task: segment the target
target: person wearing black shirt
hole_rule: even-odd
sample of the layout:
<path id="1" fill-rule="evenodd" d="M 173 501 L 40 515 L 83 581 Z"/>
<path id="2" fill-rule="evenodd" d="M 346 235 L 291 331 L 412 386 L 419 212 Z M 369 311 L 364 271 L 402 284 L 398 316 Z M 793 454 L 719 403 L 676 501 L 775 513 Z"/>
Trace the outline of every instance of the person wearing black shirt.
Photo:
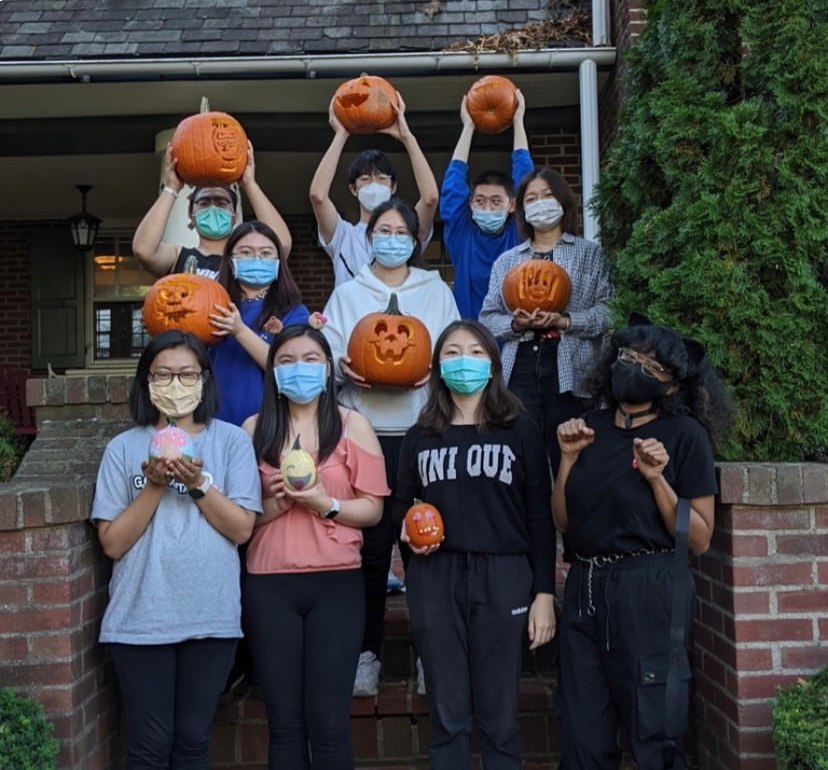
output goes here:
<path id="1" fill-rule="evenodd" d="M 449 323 L 435 344 L 428 398 L 416 424 L 406 433 L 401 449 L 393 515 L 398 525 L 416 498 L 437 507 L 443 517 L 446 535 L 441 543 L 421 548 L 414 547 L 406 574 L 410 627 L 423 662 L 433 736 L 429 752 L 432 769 L 470 767 L 472 721 L 478 726 L 484 768 L 520 768 L 521 762 L 518 722 L 518 694 L 524 633 L 528 632 L 532 650 L 548 642 L 554 634 L 554 540 L 550 507 L 550 476 L 541 431 L 503 384 L 497 344 L 490 332 L 475 320 Z M 404 527 L 400 538 L 410 544 Z"/>
<path id="2" fill-rule="evenodd" d="M 622 757 L 617 739 L 619 726 L 625 729 L 635 761 L 640 768 L 686 767 L 680 737 L 686 731 L 690 670 L 686 646 L 696 588 L 688 571 L 684 588 L 685 614 L 671 616 L 678 499 L 689 499 L 689 551 L 698 556 L 708 549 L 714 528 L 714 498 L 717 488 L 711 442 L 725 433 L 729 422 L 729 406 L 722 387 L 700 344 L 637 316 L 635 324 L 615 334 L 591 381 L 591 392 L 609 406 L 561 424 L 556 431 L 562 456 L 553 495 L 554 521 L 563 538 L 565 559 L 570 562 L 560 623 L 560 668 L 558 706 L 561 716 L 562 768 L 618 768 Z M 668 677 L 678 678 L 677 697 L 665 704 Z M 679 642 L 671 651 L 671 622 Z M 674 653 L 671 675 L 667 659 Z M 668 720 L 680 729 L 668 730 Z"/>

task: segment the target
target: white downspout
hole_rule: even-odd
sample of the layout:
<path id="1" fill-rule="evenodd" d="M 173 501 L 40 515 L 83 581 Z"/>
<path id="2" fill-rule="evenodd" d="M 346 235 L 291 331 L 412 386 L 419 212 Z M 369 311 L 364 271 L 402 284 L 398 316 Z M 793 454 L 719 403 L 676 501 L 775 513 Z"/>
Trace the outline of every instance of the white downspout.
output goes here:
<path id="1" fill-rule="evenodd" d="M 596 47 L 610 46 L 608 0 L 592 0 L 592 45 Z"/>
<path id="2" fill-rule="evenodd" d="M 597 66 L 593 60 L 585 60 L 579 66 L 580 106 L 581 146 L 581 165 L 584 237 L 593 240 L 599 240 L 598 221 L 589 207 L 594 189 L 599 180 L 600 150 L 598 119 Z"/>

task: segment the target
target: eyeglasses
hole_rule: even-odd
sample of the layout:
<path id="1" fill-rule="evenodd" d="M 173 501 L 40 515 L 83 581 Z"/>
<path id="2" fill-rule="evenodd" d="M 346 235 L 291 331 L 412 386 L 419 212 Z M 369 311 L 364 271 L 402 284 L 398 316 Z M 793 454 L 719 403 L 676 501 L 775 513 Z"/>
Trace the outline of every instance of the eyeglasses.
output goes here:
<path id="1" fill-rule="evenodd" d="M 178 377 L 178 380 L 182 385 L 189 386 L 195 385 L 205 377 L 205 373 L 200 371 L 196 372 L 195 371 L 173 372 L 161 371 L 159 372 L 150 372 L 148 375 L 148 380 L 156 385 L 166 386 L 171 384 L 174 378 Z"/>
<path id="2" fill-rule="evenodd" d="M 649 377 L 663 382 L 663 381 L 672 379 L 672 374 L 666 369 L 654 360 L 645 357 L 632 349 L 623 347 L 618 350 L 617 360 L 621 363 L 625 365 L 639 364 L 644 374 Z"/>
<path id="3" fill-rule="evenodd" d="M 259 258 L 265 260 L 279 260 L 279 254 L 277 250 L 273 248 L 264 248 L 258 251 L 255 251 L 251 249 L 242 248 L 232 254 L 232 258 L 237 259 L 250 259 Z"/>
<path id="4" fill-rule="evenodd" d="M 214 206 L 220 208 L 229 209 L 233 209 L 233 203 L 231 199 L 223 196 L 219 197 L 208 196 L 204 196 L 193 201 L 194 208 L 199 209 L 205 209 Z"/>

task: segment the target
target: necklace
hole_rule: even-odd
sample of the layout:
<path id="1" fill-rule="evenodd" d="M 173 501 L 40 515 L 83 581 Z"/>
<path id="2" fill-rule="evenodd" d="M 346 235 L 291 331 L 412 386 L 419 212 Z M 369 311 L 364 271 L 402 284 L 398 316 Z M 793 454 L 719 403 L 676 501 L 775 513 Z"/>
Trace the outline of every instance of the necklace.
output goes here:
<path id="1" fill-rule="evenodd" d="M 251 295 L 247 295 L 242 298 L 242 302 L 247 303 L 263 299 L 267 294 L 270 287 L 268 286 Z"/>
<path id="2" fill-rule="evenodd" d="M 650 408 L 636 412 L 627 413 L 619 403 L 617 408 L 624 420 L 624 429 L 632 429 L 632 421 L 637 418 L 657 414 L 654 409 Z"/>

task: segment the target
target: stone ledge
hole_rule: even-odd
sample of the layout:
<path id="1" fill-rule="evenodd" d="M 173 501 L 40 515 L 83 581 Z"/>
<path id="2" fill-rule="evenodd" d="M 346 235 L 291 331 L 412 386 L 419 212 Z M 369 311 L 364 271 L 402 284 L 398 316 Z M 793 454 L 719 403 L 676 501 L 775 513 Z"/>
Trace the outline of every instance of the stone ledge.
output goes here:
<path id="1" fill-rule="evenodd" d="M 828 502 L 828 464 L 814 463 L 753 463 L 723 462 L 717 464 L 720 472 L 720 500 L 724 505 L 786 506 L 822 504 Z"/>
<path id="2" fill-rule="evenodd" d="M 115 374 L 91 374 L 71 377 L 60 376 L 48 378 L 31 378 L 26 381 L 26 400 L 28 405 L 34 407 L 88 404 L 124 404 L 128 402 L 129 391 L 133 377 L 131 375 Z"/>
<path id="3" fill-rule="evenodd" d="M 93 486 L 90 480 L 75 483 L 55 485 L 38 482 L 15 481 L 0 485 L 0 531 L 10 531 L 30 529 L 85 521 L 88 517 L 92 502 Z"/>

